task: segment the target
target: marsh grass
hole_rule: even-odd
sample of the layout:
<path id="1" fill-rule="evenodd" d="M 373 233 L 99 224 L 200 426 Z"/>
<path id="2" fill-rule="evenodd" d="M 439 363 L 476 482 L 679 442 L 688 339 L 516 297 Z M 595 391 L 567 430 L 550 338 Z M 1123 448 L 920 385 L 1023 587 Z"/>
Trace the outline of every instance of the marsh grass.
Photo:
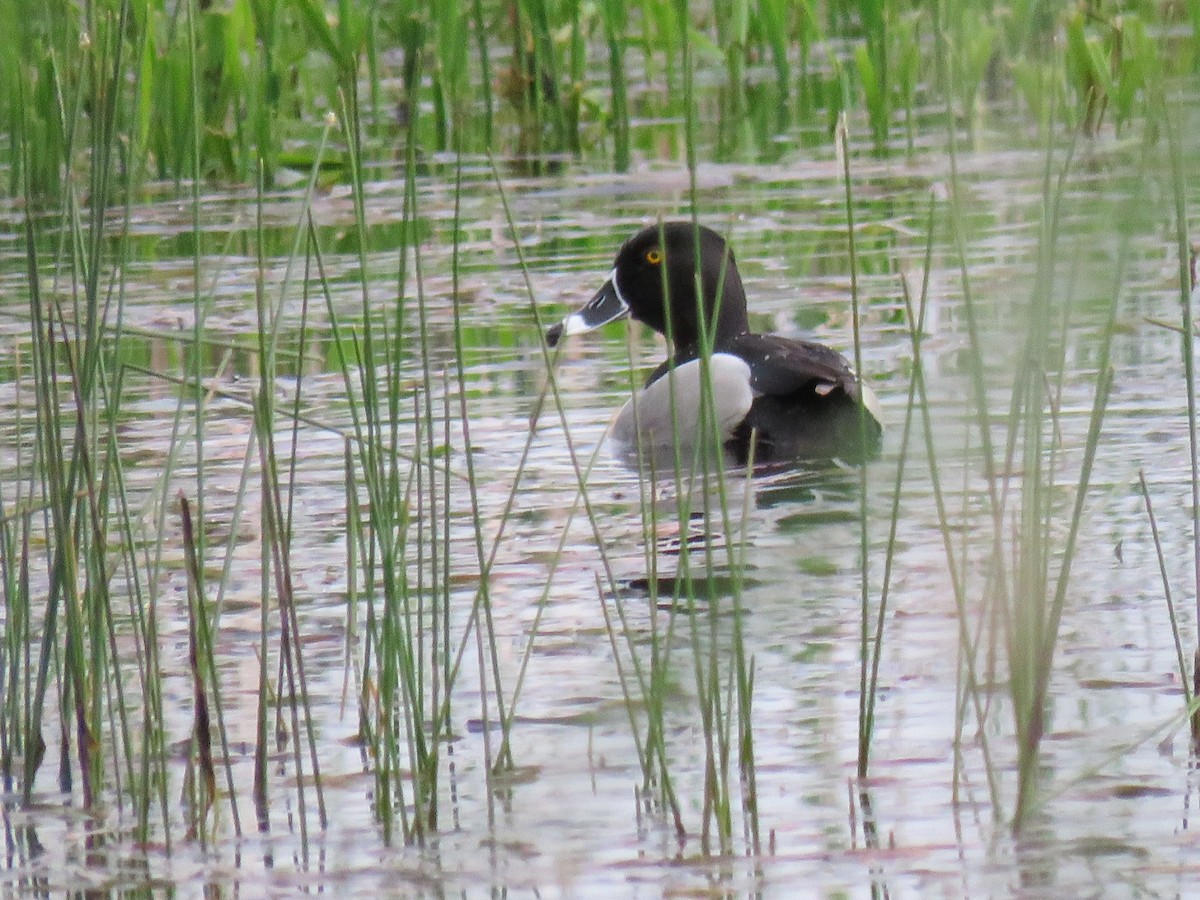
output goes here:
<path id="1" fill-rule="evenodd" d="M 924 107 L 950 100 L 972 131 L 1004 94 L 1000 80 L 1010 76 L 1035 116 L 1047 93 L 1075 96 L 1084 132 L 1092 133 L 1109 119 L 1121 130 L 1137 116 L 1157 74 L 1190 73 L 1200 59 L 1195 40 L 1169 38 L 1170 52 L 1161 53 L 1159 33 L 1196 19 L 1195 4 L 1129 7 L 1114 0 L 1057 10 L 1040 4 L 1013 3 L 1002 10 L 982 1 L 909 7 L 886 0 L 858 0 L 849 4 L 740 0 L 705 11 L 675 2 L 632 11 L 624 0 L 607 0 L 595 6 L 539 0 L 475 0 L 463 11 L 451 4 L 403 2 L 386 13 L 340 1 L 330 10 L 315 0 L 286 4 L 239 0 L 226 4 L 141 5 L 111 0 L 83 9 L 15 0 L 4 7 L 2 23 L 16 38 L 0 50 L 0 115 L 9 136 L 7 156 L 15 189 L 25 168 L 36 197 L 53 197 L 61 187 L 61 161 L 82 151 L 79 136 L 104 119 L 104 106 L 121 102 L 117 124 L 132 140 L 117 147 L 121 178 L 220 178 L 253 185 L 261 168 L 269 186 L 288 168 L 308 172 L 321 118 L 349 96 L 372 154 L 385 161 L 398 140 L 412 141 L 419 152 L 483 152 L 523 160 L 535 171 L 568 158 L 602 158 L 616 171 L 627 171 L 637 154 L 656 155 L 656 137 L 641 120 L 687 117 L 681 48 L 693 46 L 689 75 L 714 73 L 724 86 L 714 143 L 719 153 L 775 154 L 770 138 L 793 122 L 831 133 L 844 109 L 864 112 L 877 154 L 892 154 L 902 129 L 906 153 L 912 150 L 915 121 Z M 88 84 L 100 102 L 61 116 L 58 99 Z M 330 175 L 350 184 L 350 171 L 327 153 Z M 24 140 L 44 152 L 16 157 L 11 151 Z M 607 85 L 594 84 L 600 58 L 607 61 Z M 940 34 L 951 51 L 946 55 L 927 52 Z M 420 115 L 426 95 L 433 115 Z"/>
<path id="2" fill-rule="evenodd" d="M 1197 279 L 1197 250 L 1189 240 L 1184 165 L 1182 161 L 1180 139 L 1164 96 L 1159 95 L 1153 109 L 1161 117 L 1166 135 L 1170 164 L 1181 321 L 1181 355 L 1184 369 L 1189 458 L 1191 478 L 1191 517 L 1193 546 L 1194 586 L 1197 593 L 1197 644 L 1193 661 L 1191 692 L 1185 691 L 1185 697 L 1194 698 L 1200 694 L 1200 439 L 1197 424 L 1195 337 L 1193 304 L 1199 291 Z M 1200 707 L 1191 711 L 1191 727 L 1193 746 L 1200 747 Z"/>
<path id="3" fill-rule="evenodd" d="M 451 693 L 444 658 L 444 561 L 440 548 L 448 537 L 448 522 L 438 510 L 440 485 L 452 478 L 446 448 L 438 448 L 433 409 L 433 371 L 427 354 L 422 354 L 421 389 L 411 389 L 399 365 L 413 339 L 425 346 L 426 324 L 420 253 L 412 237 L 412 224 L 418 213 L 412 184 L 416 149 L 409 143 L 402 229 L 393 313 L 380 324 L 373 314 L 367 260 L 367 232 L 362 190 L 361 141 L 354 95 L 343 95 L 342 126 L 350 157 L 356 229 L 355 249 L 360 263 L 361 331 L 344 334 L 327 288 L 324 293 L 335 341 L 353 346 L 354 358 L 343 358 L 342 376 L 351 411 L 354 435 L 350 445 L 358 470 L 346 473 L 351 490 L 361 481 L 366 498 L 366 520 L 350 523 L 356 537 L 348 543 L 350 569 L 364 573 L 362 588 L 367 608 L 359 673 L 360 735 L 375 762 L 376 814 L 390 842 L 397 824 L 403 842 L 422 842 L 437 828 L 440 722 L 434 704 Z M 405 293 L 410 251 L 415 264 L 416 297 Z M 402 436 L 401 422 L 412 407 L 415 434 Z M 401 456 L 392 449 L 411 446 L 411 455 Z"/>
<path id="4" fill-rule="evenodd" d="M 1149 489 L 1146 482 L 1144 471 L 1139 468 L 1138 477 L 1156 554 L 1176 652 L 1180 679 L 1180 683 L 1183 687 L 1185 705 L 1190 708 L 1194 695 L 1194 687 L 1190 678 L 1184 652 L 1178 617 L 1169 579 L 1163 547 Z"/>
<path id="5" fill-rule="evenodd" d="M 862 598 L 860 636 L 860 697 L 857 774 L 860 781 L 867 779 L 878 696 L 891 580 L 902 514 L 901 501 L 920 384 L 923 379 L 921 366 L 920 343 L 924 334 L 933 248 L 936 204 L 931 196 L 926 228 L 926 240 L 920 292 L 914 309 L 907 271 L 902 271 L 900 277 L 914 362 L 907 393 L 904 422 L 896 455 L 896 475 L 892 487 L 892 501 L 878 602 L 874 616 L 870 615 L 870 603 L 867 480 L 865 466 L 860 474 L 860 566 L 862 582 Z M 861 366 L 861 343 L 856 330 L 856 365 Z M 852 209 L 852 191 L 847 186 L 847 210 Z M 849 186 L 849 159 L 844 164 L 844 176 Z M 848 240 L 855 241 L 852 228 Z M 849 221 L 853 222 L 853 214 L 848 212 Z"/>
<path id="6" fill-rule="evenodd" d="M 470 376 L 460 287 L 462 158 L 486 149 L 538 335 L 545 330 L 497 159 L 526 155 L 538 162 L 604 151 L 621 171 L 655 150 L 638 117 L 679 116 L 694 216 L 702 209 L 695 178 L 706 148 L 694 85 L 707 66 L 719 66 L 727 94 L 719 125 L 733 154 L 756 107 L 748 91 L 779 100 L 780 115 L 826 124 L 860 110 L 877 153 L 892 153 L 899 121 L 911 151 L 918 105 L 939 91 L 953 173 L 946 218 L 960 270 L 974 430 L 962 457 L 980 454 L 984 486 L 949 487 L 943 474 L 956 464 L 936 441 L 921 349 L 935 217 L 931 206 L 921 291 L 915 302 L 904 279 L 904 317 L 913 359 L 878 603 L 873 608 L 867 476 L 860 478 L 861 594 L 858 776 L 868 776 L 911 427 L 921 429 L 956 610 L 961 676 L 956 704 L 956 793 L 968 720 L 975 720 L 993 811 L 1020 831 L 1043 801 L 1040 754 L 1057 646 L 1112 378 L 1109 358 L 1125 250 L 1115 267 L 1084 446 L 1066 447 L 1058 419 L 1065 369 L 1060 343 L 1069 323 L 1053 309 L 1062 209 L 1072 167 L 1048 143 L 1065 117 L 1083 133 L 1139 122 L 1147 89 L 1165 73 L 1142 14 L 1092 21 L 1068 12 L 1065 53 L 1046 51 L 1036 3 L 999 22 L 982 4 L 922 11 L 869 0 L 849 11 L 768 0 L 727 4 L 700 23 L 683 2 L 634 11 L 622 0 L 586 7 L 529 0 L 507 6 L 475 0 L 468 16 L 449 15 L 450 4 L 403 4 L 394 20 L 344 2 L 332 20 L 319 3 L 144 6 L 123 2 L 23 16 L 24 4 L 0 5 L 14 39 L 0 49 L 0 104 L 10 139 L 0 149 L 21 202 L 31 350 L 16 362 L 17 415 L 31 423 L 32 451 L 18 440 L 16 474 L 0 502 L 0 577 L 5 603 L 0 710 L 0 771 L 31 808 L 53 752 L 58 788 L 88 810 L 129 809 L 138 846 L 240 835 L 243 780 L 230 747 L 221 635 L 243 507 L 258 497 L 262 519 L 252 795 L 261 832 L 284 827 L 272 810 L 293 804 L 305 866 L 313 827 L 327 827 L 321 750 L 303 659 L 305 612 L 292 570 L 304 434 L 328 426 L 307 414 L 304 377 L 284 403 L 276 395 L 280 370 L 311 358 L 310 301 L 325 308 L 349 419 L 343 438 L 346 592 L 345 680 L 372 789 L 370 808 L 387 842 L 429 843 L 446 828 L 447 752 L 461 708 L 463 660 L 474 653 L 488 826 L 496 826 L 495 797 L 520 760 L 516 724 L 570 526 L 582 515 L 600 558 L 595 588 L 640 770 L 639 796 L 682 841 L 696 836 L 707 857 L 762 854 L 755 741 L 755 660 L 742 629 L 747 509 L 751 472 L 724 469 L 710 386 L 701 394 L 703 438 L 689 455 L 677 435 L 669 473 L 638 484 L 648 598 L 617 581 L 589 483 L 600 448 L 586 454 L 569 432 L 551 353 L 541 347 L 548 392 L 572 467 L 574 495 L 515 666 L 505 667 L 493 618 L 491 578 L 528 472 L 531 428 L 499 514 L 485 520 L 471 444 Z M 955 122 L 979 120 L 996 58 L 1005 61 L 1047 140 L 1038 277 L 1020 318 L 1025 346 L 1001 428 L 989 404 L 986 348 L 966 253 Z M 123 320 L 131 211 L 148 174 L 185 181 L 192 269 L 190 327 L 178 334 L 134 329 Z M 204 278 L 231 250 L 206 235 L 204 192 L 213 177 L 257 184 L 254 389 L 250 397 L 218 387 L 245 346 L 208 333 L 216 281 Z M 422 228 L 418 183 L 431 151 L 457 154 L 452 259 L 453 360 L 436 363 Z M 148 377 L 175 395 L 159 476 L 144 496 L 131 495 L 120 448 L 127 377 Z M 170 613 L 162 591 L 176 549 L 183 553 L 191 710 L 184 765 L 173 763 L 160 623 Z M 358 313 L 336 302 L 311 204 L 332 158 L 354 204 L 346 240 L 358 262 Z M 399 136 L 404 189 L 394 285 L 372 279 L 366 174 Z M 1145 120 L 1147 145 L 1160 127 L 1167 136 L 1173 169 L 1195 531 L 1200 530 L 1185 176 L 1179 137 L 1167 116 Z M 240 400 L 249 428 L 230 521 L 211 506 L 210 423 L 215 398 Z M 307 178 L 278 297 L 265 289 L 269 247 L 261 211 L 283 166 Z M 856 370 L 863 373 L 853 183 L 845 124 L 837 135 L 843 162 Z M 153 371 L 126 358 L 126 341 L 141 334 L 176 346 L 177 371 Z M 299 281 L 304 301 L 293 348 L 281 322 Z M 1006 813 L 1002 759 L 1016 756 L 1016 801 Z M 988 687 L 1004 681 L 1013 727 L 990 728 L 1002 705 Z M 774 95 L 751 77 L 756 59 L 770 59 Z M 493 60 L 490 33 L 500 21 L 512 53 Z M 393 47 L 404 51 L 398 98 L 386 62 Z M 828 36 L 848 39 L 850 56 L 816 52 Z M 457 515 L 470 520 L 470 553 L 455 546 Z M 607 87 L 587 78 L 591 57 L 607 59 Z M 678 556 L 658 541 L 670 531 L 681 536 Z M 1187 700 L 1200 692 L 1200 654 Z M 986 536 L 972 545 L 963 522 Z M 705 530 L 688 545 L 693 520 Z"/>
<path id="7" fill-rule="evenodd" d="M 19 165 L 26 204 L 24 244 L 30 286 L 29 309 L 32 343 L 31 375 L 36 407 L 32 458 L 18 459 L 17 478 L 29 484 L 28 494 L 16 493 L 16 508 L 4 510 L 6 627 L 3 744 L 4 777 L 29 801 L 48 748 L 44 725 L 57 717 L 58 787 L 90 808 L 106 799 L 112 786 L 120 808 L 132 804 L 136 835 L 147 835 L 154 805 L 167 818 L 163 757 L 151 754 L 165 750 L 156 721 L 162 703 L 157 681 L 157 642 L 153 623 L 142 612 L 148 581 L 139 568 L 122 464 L 117 452 L 122 390 L 119 328 L 123 281 L 105 279 L 109 243 L 104 210 L 122 203 L 114 185 L 117 93 L 112 84 L 99 77 L 56 91 L 56 110 L 67 132 L 76 133 L 84 105 L 93 110 L 89 168 L 77 174 L 67 151 L 54 164 L 64 167 L 67 182 L 86 177 L 93 206 L 81 207 L 73 190 L 59 196 L 57 239 L 46 240 L 39 234 L 34 165 Z M 115 602 L 121 575 L 129 597 L 134 659 L 125 658 L 118 650 Z M 38 559 L 47 565 L 48 590 L 45 598 L 36 593 Z M 56 273 L 50 291 L 41 292 L 43 270 Z M 24 142 L 18 148 L 22 160 L 38 155 Z M 130 727 L 140 709 L 143 728 Z M 32 116 L 32 110 L 21 105 L 19 117 Z"/>
<path id="8" fill-rule="evenodd" d="M 1008 820 L 1014 832 L 1020 833 L 1042 802 L 1040 752 L 1050 705 L 1050 687 L 1079 536 L 1086 520 L 1090 481 L 1113 380 L 1111 347 L 1128 254 L 1129 233 L 1123 233 L 1105 296 L 1104 319 L 1096 344 L 1096 374 L 1088 428 L 1081 447 L 1065 446 L 1058 415 L 1065 372 L 1063 357 L 1071 306 L 1070 291 L 1064 301 L 1057 262 L 1070 256 L 1060 246 L 1060 225 L 1073 172 L 1074 141 L 1060 155 L 1046 145 L 1037 264 L 1030 298 L 1019 315 L 1020 343 L 1008 407 L 997 441 L 985 390 L 987 357 L 979 338 L 978 314 L 963 253 L 960 188 L 955 165 L 954 134 L 950 131 L 952 235 L 958 252 L 970 354 L 968 367 L 986 492 L 984 511 L 966 519 L 987 534 L 982 562 L 984 577 L 975 634 L 970 633 L 962 578 L 967 566 L 965 547 L 957 561 L 948 535 L 951 524 L 940 496 L 937 502 L 959 604 L 961 652 L 966 665 L 964 693 L 981 725 L 990 717 L 989 704 L 980 700 L 980 647 L 1000 647 L 1005 671 L 990 674 L 988 680 L 1003 679 L 1014 718 L 1017 780 L 1014 806 Z M 1142 152 L 1149 149 L 1158 123 L 1147 120 Z M 1000 811 L 992 762 L 986 763 L 995 809 Z M 927 448 L 932 462 L 936 455 L 927 429 Z M 919 348 L 913 331 L 914 357 Z"/>
<path id="9" fill-rule="evenodd" d="M 875 637 L 871 635 L 869 506 L 867 465 L 859 466 L 859 550 L 860 596 L 860 657 L 858 747 L 858 777 L 866 778 L 873 725 L 879 656 L 882 646 L 882 635 L 886 612 L 885 596 L 881 596 L 878 613 L 875 617 Z M 858 274 L 858 260 L 848 128 L 843 114 L 835 138 L 843 182 L 849 268 L 854 367 L 861 397 L 864 385 L 862 372 L 861 313 Z M 867 409 L 860 403 L 858 418 L 859 440 L 865 446 Z"/>

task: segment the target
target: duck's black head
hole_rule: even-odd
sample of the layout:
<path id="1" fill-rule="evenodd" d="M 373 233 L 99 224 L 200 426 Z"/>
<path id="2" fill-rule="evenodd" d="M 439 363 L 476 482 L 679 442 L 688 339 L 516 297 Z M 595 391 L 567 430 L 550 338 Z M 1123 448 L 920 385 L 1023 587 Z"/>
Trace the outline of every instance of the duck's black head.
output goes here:
<path id="1" fill-rule="evenodd" d="M 687 222 L 672 222 L 646 227 L 627 241 L 618 253 L 614 268 L 607 281 L 587 305 L 549 330 L 547 338 L 552 346 L 564 335 L 587 331 L 628 315 L 670 338 L 678 349 L 699 346 L 702 314 L 715 344 L 748 331 L 745 294 L 732 252 L 722 237 L 710 229 Z M 697 273 L 701 290 L 703 314 L 697 300 Z"/>

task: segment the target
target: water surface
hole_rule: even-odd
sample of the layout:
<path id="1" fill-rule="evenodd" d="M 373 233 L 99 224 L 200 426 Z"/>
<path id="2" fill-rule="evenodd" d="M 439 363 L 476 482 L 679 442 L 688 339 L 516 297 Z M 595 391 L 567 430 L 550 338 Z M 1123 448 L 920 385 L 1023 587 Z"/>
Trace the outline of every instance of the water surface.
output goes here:
<path id="1" fill-rule="evenodd" d="M 366 186 L 370 323 L 364 320 L 350 195 L 337 186 L 313 201 L 332 307 L 313 291 L 306 302 L 290 245 L 303 198 L 288 190 L 267 197 L 265 292 L 278 298 L 282 345 L 295 347 L 304 321 L 307 360 L 283 363 L 275 388 L 282 408 L 298 393 L 305 418 L 296 432 L 292 566 L 330 826 L 301 835 L 289 754 L 274 758 L 271 830 L 235 841 L 225 821 L 212 845 L 133 846 L 120 808 L 87 818 L 57 790 L 51 746 L 29 809 L 7 801 L 8 881 L 56 890 L 204 882 L 281 893 L 294 888 L 429 895 L 483 889 L 587 897 L 702 891 L 790 895 L 799 884 L 829 896 L 878 888 L 892 895 L 1186 895 L 1200 868 L 1190 814 L 1195 794 L 1179 676 L 1157 558 L 1136 477 L 1143 469 L 1151 489 L 1183 635 L 1194 635 L 1186 397 L 1179 334 L 1147 320 L 1181 317 L 1165 150 L 1144 168 L 1138 146 L 1101 137 L 1080 147 L 1066 183 L 1053 294 L 1063 326 L 1056 517 L 1050 531 L 1060 548 L 1095 393 L 1100 336 L 1112 291 L 1120 291 L 1112 359 L 1115 375 L 1057 648 L 1043 753 L 1042 805 L 1020 842 L 1010 838 L 1016 758 L 999 627 L 983 629 L 986 723 L 955 713 L 964 696 L 960 628 L 924 440 L 915 433 L 903 475 L 870 778 L 856 780 L 861 576 L 858 474 L 789 472 L 733 485 L 743 530 L 715 550 L 716 578 L 698 613 L 725 652 L 733 624 L 727 545 L 742 555 L 741 626 L 754 673 L 753 728 L 762 855 L 750 855 L 739 823 L 732 856 L 702 853 L 703 744 L 686 626 L 668 640 L 678 669 L 670 694 L 668 743 L 686 839 L 644 787 L 605 611 L 625 610 L 628 630 L 616 643 L 622 661 L 671 615 L 648 594 L 644 492 L 659 491 L 670 509 L 671 485 L 647 485 L 601 448 L 586 478 L 596 526 L 581 513 L 566 436 L 586 462 L 630 389 L 629 365 L 647 372 L 665 352 L 649 331 L 621 324 L 568 343 L 557 370 L 566 429 L 553 407 L 543 410 L 489 580 L 495 641 L 508 696 L 532 639 L 512 736 L 516 769 L 488 784 L 485 761 L 497 736 L 485 723 L 476 652 L 465 653 L 442 768 L 439 835 L 420 848 L 388 843 L 373 816 L 372 762 L 358 745 L 353 659 L 362 662 L 365 598 L 348 603 L 344 446 L 353 426 L 328 309 L 357 331 L 395 321 L 404 182 L 381 170 Z M 517 228 L 511 233 L 489 166 L 466 160 L 458 237 L 470 445 L 465 447 L 454 389 L 447 433 L 443 403 L 454 376 L 454 165 L 431 166 L 417 184 L 420 272 L 433 391 L 426 395 L 419 339 L 396 361 L 413 385 L 398 422 L 397 450 L 415 447 L 425 403 L 458 471 L 472 455 L 482 531 L 490 546 L 517 475 L 536 398 L 546 381 L 540 327 L 588 298 L 606 275 L 618 245 L 645 222 L 691 214 L 686 169 L 645 159 L 628 176 L 596 175 L 577 165 L 541 178 L 503 174 Z M 965 595 L 972 634 L 982 610 L 986 485 L 973 406 L 962 277 L 949 226 L 949 159 L 937 148 L 882 162 L 860 149 L 852 161 L 865 377 L 882 400 L 887 428 L 883 456 L 867 469 L 868 591 L 879 599 L 913 358 L 900 280 L 919 291 L 931 198 L 935 224 L 924 352 L 936 458 L 956 545 L 969 551 Z M 212 192 L 203 198 L 205 335 L 243 349 L 206 351 L 213 395 L 205 419 L 206 528 L 222 541 L 240 508 L 216 650 L 243 820 L 248 823 L 258 666 L 262 517 L 258 491 L 238 492 L 252 427 L 247 401 L 257 382 L 253 194 Z M 830 146 L 758 163 L 704 164 L 696 174 L 699 216 L 733 241 L 757 329 L 814 338 L 851 353 L 850 275 L 843 188 Z M 147 542 L 181 388 L 157 372 L 187 377 L 187 355 L 174 337 L 192 332 L 191 210 L 158 194 L 133 211 L 123 305 L 125 375 L 119 450 Z M 959 152 L 967 271 L 985 349 L 990 423 L 1001 442 L 1037 261 L 1046 153 L 1000 131 Z M 0 471 L 27 473 L 34 413 L 29 370 L 29 295 L 22 249 L 12 232 L 0 251 Z M 185 741 L 191 727 L 185 577 L 176 509 L 168 513 L 158 611 L 169 740 Z M 461 641 L 479 578 L 469 491 L 457 479 L 450 490 L 450 632 Z M 666 514 L 651 539 L 667 572 L 678 562 L 681 525 Z M 195 447 L 185 438 L 166 495 L 195 492 Z M 408 328 L 416 328 L 418 280 L 410 253 L 405 298 Z M 42 271 L 42 290 L 69 303 L 64 273 Z M 280 416 L 275 439 L 290 449 L 293 423 Z M 705 565 L 703 533 L 692 537 L 692 564 Z M 30 485 L 3 478 L 6 504 Z M 30 576 L 46 590 L 46 562 Z M 612 592 L 598 542 L 620 590 Z M 110 838 L 88 851 L 91 832 Z"/>

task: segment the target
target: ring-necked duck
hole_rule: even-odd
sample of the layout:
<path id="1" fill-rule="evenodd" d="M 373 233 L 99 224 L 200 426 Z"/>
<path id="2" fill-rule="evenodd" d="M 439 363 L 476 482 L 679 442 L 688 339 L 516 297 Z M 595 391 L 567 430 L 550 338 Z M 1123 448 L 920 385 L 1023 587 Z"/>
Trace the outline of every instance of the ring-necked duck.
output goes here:
<path id="1" fill-rule="evenodd" d="M 695 277 L 699 273 L 705 319 L 713 337 L 709 368 L 714 408 L 727 452 L 740 463 L 746 462 L 753 440 L 755 463 L 837 459 L 854 464 L 877 454 L 882 429 L 878 401 L 866 385 L 861 387 L 844 356 L 820 343 L 749 332 L 745 293 L 732 252 L 717 232 L 688 222 L 671 222 L 644 228 L 625 243 L 606 282 L 587 305 L 547 331 L 547 342 L 553 347 L 565 335 L 584 333 L 628 315 L 670 338 L 675 353 L 651 373 L 645 387 L 620 410 L 612 430 L 617 443 L 667 460 L 673 444 L 673 418 L 683 447 L 693 446 L 699 429 L 701 327 Z M 670 397 L 675 392 L 674 416 Z"/>

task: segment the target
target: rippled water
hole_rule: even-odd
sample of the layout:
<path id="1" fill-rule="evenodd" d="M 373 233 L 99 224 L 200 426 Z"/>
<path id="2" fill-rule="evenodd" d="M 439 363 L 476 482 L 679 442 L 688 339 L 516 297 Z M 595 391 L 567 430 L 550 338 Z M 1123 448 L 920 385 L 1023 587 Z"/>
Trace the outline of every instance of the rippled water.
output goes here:
<path id="1" fill-rule="evenodd" d="M 543 412 L 489 584 L 504 688 L 510 690 L 537 620 L 512 738 L 516 769 L 488 788 L 475 652 L 465 654 L 445 756 L 440 835 L 425 848 L 388 847 L 372 815 L 370 762 L 352 740 L 359 730 L 346 663 L 347 601 L 343 443 L 352 425 L 323 298 L 304 309 L 296 271 L 280 314 L 286 337 L 308 316 L 311 360 L 275 385 L 288 403 L 299 383 L 303 413 L 295 457 L 293 568 L 330 825 L 301 838 L 289 757 L 276 758 L 271 831 L 234 841 L 227 825 L 211 848 L 178 841 L 170 853 L 117 840 L 88 854 L 87 834 L 102 827 L 55 792 L 54 765 L 44 765 L 32 809 L 6 803 L 8 830 L 32 827 L 43 852 L 9 854 L 7 881 L 39 879 L 48 891 L 145 883 L 239 883 L 251 893 L 289 888 L 434 894 L 491 887 L 516 895 L 657 896 L 665 892 L 862 893 L 873 887 L 894 895 L 1187 895 L 1200 867 L 1191 809 L 1196 798 L 1174 645 L 1137 473 L 1146 470 L 1186 641 L 1195 633 L 1185 386 L 1178 335 L 1146 319 L 1180 319 L 1168 172 L 1143 171 L 1139 147 L 1101 139 L 1080 149 L 1064 198 L 1055 299 L 1068 316 L 1058 424 L 1065 444 L 1059 485 L 1070 485 L 1079 468 L 1095 386 L 1100 332 L 1128 234 L 1113 358 L 1115 376 L 1059 640 L 1042 762 L 1044 803 L 1020 843 L 1009 838 L 1017 759 L 1002 672 L 985 643 L 983 670 L 994 675 L 984 736 L 970 714 L 956 737 L 962 682 L 958 617 L 924 444 L 917 436 L 904 473 L 870 779 L 856 781 L 860 642 L 859 491 L 855 473 L 785 473 L 754 481 L 745 497 L 743 631 L 754 668 L 753 718 L 762 855 L 705 856 L 698 841 L 704 775 L 688 641 L 674 639 L 680 670 L 668 718 L 672 768 L 689 838 L 679 842 L 668 817 L 646 798 L 605 613 L 617 604 L 603 580 L 597 536 L 610 559 L 635 643 L 665 619 L 645 594 L 646 550 L 638 478 L 601 450 L 587 482 L 598 525 L 570 512 L 577 494 L 564 431 L 553 408 Z M 849 353 L 852 340 L 842 185 L 833 152 L 766 165 L 704 165 L 697 174 L 701 218 L 732 236 L 757 329 L 817 338 Z M 461 256 L 470 434 L 484 535 L 497 533 L 545 375 L 539 334 L 503 208 L 487 167 L 475 162 L 464 171 Z M 932 152 L 892 163 L 854 158 L 865 371 L 886 412 L 885 453 L 868 471 L 869 586 L 878 599 L 912 363 L 900 278 L 919 289 L 930 197 L 945 197 L 948 159 Z M 598 176 L 568 168 L 556 177 L 504 177 L 542 324 L 588 298 L 609 270 L 615 249 L 640 223 L 688 213 L 688 174 L 676 165 L 648 164 L 629 176 Z M 1046 155 L 991 133 L 958 160 L 965 193 L 965 262 L 985 341 L 992 424 L 1002 431 L 1034 277 Z M 254 358 L 245 350 L 216 375 L 205 440 L 208 527 L 220 537 L 242 513 L 217 646 L 235 774 L 248 788 L 255 728 L 262 522 L 258 492 L 237 493 L 249 437 Z M 937 459 L 956 545 L 973 548 L 966 595 L 973 628 L 982 594 L 980 509 L 986 489 L 972 416 L 964 294 L 944 201 L 938 198 L 924 350 Z M 123 318 L 138 366 L 185 375 L 170 332 L 191 329 L 190 208 L 155 197 L 135 212 Z M 585 460 L 628 393 L 627 353 L 646 370 L 665 352 L 650 333 L 620 325 L 569 343 L 557 372 L 570 438 Z M 254 309 L 253 197 L 232 192 L 204 198 L 205 285 L 213 284 L 208 336 L 252 345 Z M 31 439 L 28 301 L 23 252 L 11 233 L 0 249 L 0 470 L 14 472 Z M 421 271 L 434 373 L 454 363 L 451 282 L 454 170 L 434 168 L 418 185 Z M 164 467 L 178 387 L 131 370 L 126 379 L 120 449 L 134 503 L 145 501 Z M 170 740 L 185 740 L 191 726 L 184 569 L 173 512 L 159 610 Z M 393 310 L 403 183 L 378 176 L 367 185 L 372 307 L 382 319 Z M 349 194 L 336 187 L 313 204 L 337 315 L 361 327 L 358 256 L 338 243 L 354 219 Z M 468 493 L 457 484 L 451 496 L 452 631 L 463 634 L 478 575 Z M 267 199 L 266 291 L 279 296 L 301 197 L 286 191 Z M 669 568 L 680 536 L 668 516 L 656 541 Z M 194 455 L 186 443 L 174 490 L 194 486 Z M 463 465 L 461 426 L 452 422 L 453 464 Z M 728 585 L 718 580 L 709 601 L 726 610 Z M 401 361 L 419 385 L 422 367 L 415 353 Z M 291 446 L 291 423 L 279 421 L 279 447 Z M 63 290 L 52 272 L 42 272 L 44 291 Z M 103 827 L 125 827 L 114 809 Z M 412 413 L 399 432 L 412 441 Z"/>

